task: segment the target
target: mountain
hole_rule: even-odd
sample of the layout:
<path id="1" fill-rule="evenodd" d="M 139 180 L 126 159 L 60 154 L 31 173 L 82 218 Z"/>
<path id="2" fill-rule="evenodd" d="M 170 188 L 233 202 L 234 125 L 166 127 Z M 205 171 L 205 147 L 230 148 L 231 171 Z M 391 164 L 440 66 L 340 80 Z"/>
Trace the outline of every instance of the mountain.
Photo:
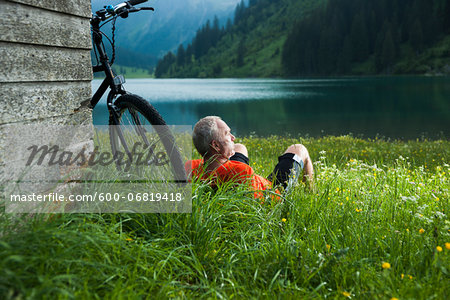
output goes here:
<path id="1" fill-rule="evenodd" d="M 141 66 L 155 65 L 158 58 L 169 51 L 174 51 L 180 43 L 187 43 L 195 34 L 197 29 L 209 19 L 212 19 L 216 14 L 222 21 L 230 17 L 234 8 L 239 0 L 154 0 L 138 5 L 137 7 L 149 6 L 154 7 L 155 11 L 142 11 L 131 15 L 126 19 L 118 18 L 116 24 L 117 63 L 121 65 L 143 67 Z M 102 8 L 106 5 L 115 5 L 121 2 L 120 0 L 116 1 L 100 0 L 92 0 L 92 10 L 96 11 Z M 111 32 L 110 26 L 106 25 L 104 30 L 109 36 Z"/>
<path id="2" fill-rule="evenodd" d="M 211 38 L 210 30 L 214 31 L 213 25 L 204 24 L 197 34 L 186 48 L 186 52 L 189 52 L 186 63 L 180 66 L 172 62 L 181 60 L 171 52 L 159 61 L 155 76 L 166 77 L 267 77 L 282 76 L 281 59 L 282 49 L 290 29 L 296 21 L 302 18 L 325 4 L 326 0 L 251 0 L 247 2 L 240 1 L 233 14 L 233 22 L 228 24 L 223 31 L 219 32 L 217 37 Z M 194 53 L 191 58 L 189 50 L 191 47 Z M 210 39 L 217 40 L 212 43 L 208 42 Z M 218 34 L 213 32 L 213 36 Z"/>
<path id="3" fill-rule="evenodd" d="M 241 1 L 234 11 L 234 22 L 226 26 L 225 30 L 217 31 L 213 25 L 205 23 L 187 47 L 180 45 L 176 53 L 169 52 L 159 61 L 155 73 L 156 77 L 278 77 L 395 74 L 450 74 L 450 0 L 255 0 L 250 0 L 248 3 Z"/>

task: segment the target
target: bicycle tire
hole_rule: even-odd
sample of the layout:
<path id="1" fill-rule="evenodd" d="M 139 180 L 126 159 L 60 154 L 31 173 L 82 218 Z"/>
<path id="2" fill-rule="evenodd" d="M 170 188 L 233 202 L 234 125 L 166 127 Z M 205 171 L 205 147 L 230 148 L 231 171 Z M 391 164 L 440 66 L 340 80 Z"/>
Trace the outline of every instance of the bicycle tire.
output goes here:
<path id="1" fill-rule="evenodd" d="M 119 113 L 119 124 L 114 124 L 117 125 L 128 125 L 136 127 L 136 131 L 142 130 L 139 125 L 151 125 L 154 129 L 163 145 L 163 147 L 168 155 L 175 182 L 179 183 L 183 183 L 187 182 L 187 179 L 182 158 L 175 141 L 174 137 L 163 118 L 155 108 L 143 98 L 137 95 L 127 93 L 118 97 L 114 104 L 117 108 Z M 120 138 L 116 132 L 110 129 L 110 141 L 114 158 L 120 147 Z M 109 124 L 114 125 L 113 117 L 110 115 Z M 133 113 L 137 115 L 139 124 L 138 125 L 133 115 Z"/>

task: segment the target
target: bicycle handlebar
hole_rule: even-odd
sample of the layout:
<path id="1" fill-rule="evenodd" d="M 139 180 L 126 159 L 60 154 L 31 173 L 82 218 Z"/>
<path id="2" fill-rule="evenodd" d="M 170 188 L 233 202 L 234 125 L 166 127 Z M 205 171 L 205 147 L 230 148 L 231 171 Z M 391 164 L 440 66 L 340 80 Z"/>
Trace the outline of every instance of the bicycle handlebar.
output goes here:
<path id="1" fill-rule="evenodd" d="M 130 3 L 129 4 L 133 6 L 136 5 L 149 1 L 147 0 L 131 0 L 126 2 Z"/>
<path id="2" fill-rule="evenodd" d="M 147 0 L 129 0 L 114 6 L 110 5 L 104 7 L 106 8 L 96 12 L 93 18 L 97 20 L 96 22 L 103 21 L 107 20 L 117 15 L 126 18 L 129 12 L 136 12 L 141 10 L 153 10 L 153 8 L 136 8 L 133 6 L 149 1 Z"/>
<path id="3" fill-rule="evenodd" d="M 133 6 L 139 4 L 149 1 L 147 0 L 129 0 L 114 6 L 110 5 L 104 7 L 106 8 L 96 11 L 92 16 L 90 20 L 91 27 L 93 40 L 95 45 L 94 49 L 98 50 L 100 57 L 102 63 L 100 64 L 96 53 L 97 62 L 98 66 L 93 66 L 93 72 L 106 71 L 104 72 L 110 71 L 109 66 L 114 63 L 115 55 L 114 37 L 115 21 L 118 16 L 122 18 L 128 18 L 129 13 L 133 13 L 142 10 L 155 10 L 151 7 L 145 7 L 137 8 Z M 102 33 L 100 29 L 103 25 L 109 22 L 113 18 L 114 22 L 112 28 L 112 41 L 108 39 L 112 46 L 112 57 L 111 61 L 109 61 L 104 49 L 102 39 Z M 103 22 L 102 26 L 100 24 Z"/>

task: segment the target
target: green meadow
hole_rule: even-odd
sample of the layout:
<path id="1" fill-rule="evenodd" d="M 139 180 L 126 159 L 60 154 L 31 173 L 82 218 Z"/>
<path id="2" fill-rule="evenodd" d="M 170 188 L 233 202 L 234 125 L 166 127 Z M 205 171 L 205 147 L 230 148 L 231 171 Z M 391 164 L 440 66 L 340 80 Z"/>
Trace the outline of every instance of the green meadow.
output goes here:
<path id="1" fill-rule="evenodd" d="M 255 199 L 245 186 L 225 185 L 216 190 L 198 181 L 193 183 L 193 208 L 191 214 L 87 214 L 15 215 L 0 213 L 0 299 L 48 298 L 53 299 L 89 298 L 94 299 L 174 298 L 235 299 L 248 298 L 407 299 L 443 299 L 450 294 L 450 265 L 449 176 L 450 141 L 444 140 L 395 141 L 383 139 L 361 139 L 349 136 L 314 138 L 273 137 L 247 137 L 236 140 L 247 145 L 252 166 L 258 174 L 267 176 L 276 164 L 278 156 L 291 144 L 301 142 L 308 148 L 315 167 L 315 181 L 312 190 L 300 182 L 291 193 L 276 200 L 272 192 L 267 192 L 264 199 Z"/>

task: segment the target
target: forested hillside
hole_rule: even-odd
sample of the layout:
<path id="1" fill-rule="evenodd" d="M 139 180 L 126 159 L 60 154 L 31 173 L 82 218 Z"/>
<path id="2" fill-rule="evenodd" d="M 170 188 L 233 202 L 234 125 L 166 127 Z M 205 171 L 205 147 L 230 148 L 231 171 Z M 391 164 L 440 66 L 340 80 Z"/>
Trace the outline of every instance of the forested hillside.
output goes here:
<path id="1" fill-rule="evenodd" d="M 247 3 L 243 1 L 236 7 L 233 23 L 230 19 L 225 25 L 219 24 L 218 20 L 209 21 L 199 29 L 191 43 L 185 49 L 181 44 L 176 53 L 169 52 L 158 63 L 155 73 L 156 77 L 264 77 L 287 76 L 325 75 L 450 73 L 450 0 L 295 0 L 251 0 Z"/>
<path id="2" fill-rule="evenodd" d="M 143 11 L 131 15 L 127 19 L 117 18 L 115 35 L 116 45 L 116 65 L 140 68 L 153 71 L 159 58 L 170 50 L 175 51 L 179 44 L 189 42 L 195 34 L 195 30 L 200 26 L 205 23 L 208 18 L 218 15 L 219 19 L 224 20 L 233 13 L 233 9 L 240 0 L 150 0 L 147 2 L 137 5 L 137 7 L 145 7 L 151 6 L 155 8 L 155 12 Z M 91 0 L 92 9 L 94 12 L 102 8 L 106 5 L 115 5 L 123 1 L 121 0 Z M 102 30 L 112 39 L 111 30 L 111 25 L 106 25 Z M 105 42 L 109 54 L 111 52 L 109 43 Z"/>

